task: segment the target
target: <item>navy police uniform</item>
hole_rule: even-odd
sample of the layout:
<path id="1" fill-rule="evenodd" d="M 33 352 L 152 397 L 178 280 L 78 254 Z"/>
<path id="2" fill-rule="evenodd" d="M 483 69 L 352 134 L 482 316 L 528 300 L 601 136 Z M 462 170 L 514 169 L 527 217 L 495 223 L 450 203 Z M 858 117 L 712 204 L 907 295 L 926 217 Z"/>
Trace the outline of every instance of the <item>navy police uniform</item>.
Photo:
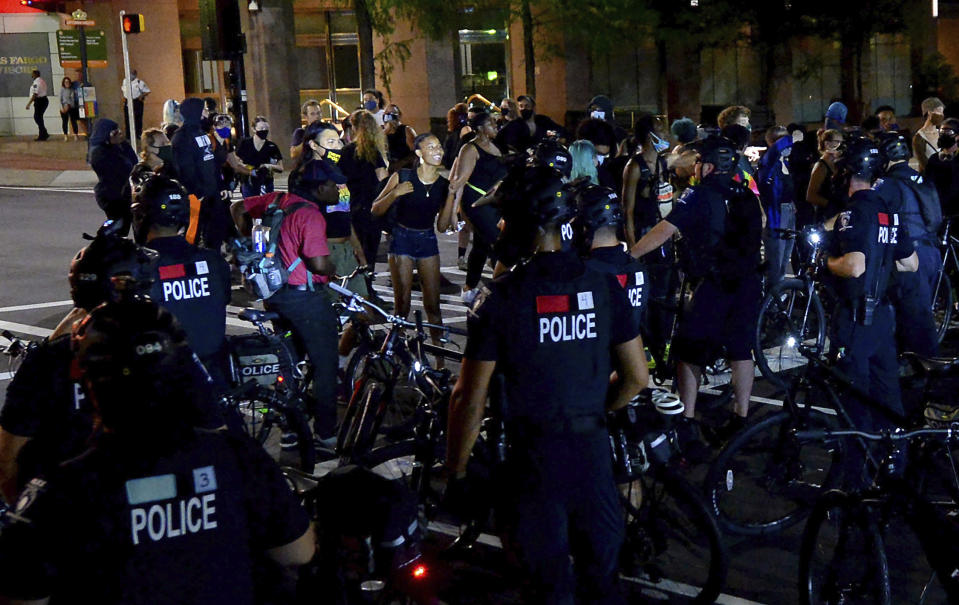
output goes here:
<path id="1" fill-rule="evenodd" d="M 151 292 L 151 298 L 174 315 L 187 333 L 190 346 L 210 372 L 218 386 L 226 387 L 226 350 L 225 343 L 226 309 L 231 297 L 230 267 L 217 251 L 193 247 L 181 236 L 153 238 L 148 245 L 159 253 L 159 268 Z"/>
<path id="2" fill-rule="evenodd" d="M 604 425 L 605 401 L 610 373 L 611 348 L 637 337 L 640 328 L 633 321 L 620 285 L 612 277 L 590 270 L 575 254 L 541 252 L 482 289 L 468 320 L 469 337 L 465 357 L 480 361 L 496 361 L 503 375 L 505 396 L 503 415 L 509 443 L 504 469 L 502 520 L 537 590 L 547 603 L 571 603 L 574 585 L 593 602 L 617 602 L 616 580 L 619 549 L 624 536 L 623 516 L 614 482 L 608 438 Z M 568 555 L 573 554 L 578 574 L 574 583 Z"/>
<path id="3" fill-rule="evenodd" d="M 938 194 L 932 185 L 924 181 L 922 176 L 904 162 L 893 166 L 874 187 L 891 211 L 896 212 L 914 240 L 919 263 L 918 272 L 895 273 L 894 286 L 890 293 L 896 313 L 898 339 L 903 349 L 929 356 L 936 355 L 938 340 L 932 310 L 933 294 L 942 260 L 938 248 L 937 233 L 941 223 L 942 215 Z"/>
<path id="4" fill-rule="evenodd" d="M 296 540 L 308 529 L 309 518 L 286 484 L 276 464 L 251 440 L 214 432 L 195 432 L 171 451 L 155 459 L 144 459 L 142 447 L 109 433 L 103 436 L 92 450 L 59 468 L 47 479 L 33 479 L 20 496 L 15 514 L 7 519 L 0 538 L 0 593 L 16 599 L 38 599 L 49 595 L 54 603 L 244 604 L 253 604 L 253 556 Z"/>
<path id="5" fill-rule="evenodd" d="M 69 334 L 43 342 L 26 357 L 7 389 L 5 403 L 0 410 L 0 426 L 9 433 L 31 439 L 18 454 L 18 488 L 32 477 L 44 475 L 56 468 L 60 463 L 81 453 L 87 448 L 94 431 L 93 405 L 79 382 L 79 369 L 75 363 Z M 197 365 L 194 374 L 194 401 L 182 402 L 176 413 L 194 415 L 193 425 L 213 429 L 223 424 L 204 370 Z"/>
<path id="6" fill-rule="evenodd" d="M 616 281 L 626 294 L 632 313 L 634 323 L 642 325 L 647 302 L 647 281 L 648 277 L 644 265 L 639 260 L 633 257 L 621 246 L 611 246 L 607 247 L 594 248 L 590 253 L 590 257 L 586 260 L 586 265 L 590 268 L 615 277 Z"/>
<path id="7" fill-rule="evenodd" d="M 759 247 L 761 239 L 761 209 L 754 195 L 743 186 L 722 175 L 710 175 L 699 185 L 686 190 L 665 220 L 679 229 L 684 243 L 683 267 L 688 279 L 701 280 L 693 295 L 692 305 L 679 328 L 674 345 L 677 358 L 692 365 L 704 366 L 718 358 L 724 345 L 726 359 L 730 361 L 752 360 L 752 341 L 761 301 L 761 285 Z M 756 213 L 753 221 L 740 221 L 738 227 L 747 229 L 742 233 L 728 234 L 727 209 L 734 203 L 742 204 L 745 212 Z M 734 241 L 735 246 L 724 246 L 723 241 Z M 747 223 L 753 223 L 754 228 L 748 229 Z"/>
<path id="8" fill-rule="evenodd" d="M 910 257 L 915 247 L 911 236 L 899 217 L 875 190 L 862 190 L 850 197 L 850 208 L 839 215 L 836 222 L 836 237 L 832 256 L 836 257 L 852 252 L 862 252 L 866 258 L 866 270 L 860 277 L 836 280 L 839 301 L 833 319 L 831 341 L 836 350 L 842 353 L 837 365 L 852 381 L 893 412 L 902 414 L 895 343 L 892 329 L 894 318 L 888 295 L 892 275 L 896 270 L 895 261 Z M 860 428 L 869 430 L 887 427 L 887 423 L 853 398 L 848 398 L 849 413 Z"/>

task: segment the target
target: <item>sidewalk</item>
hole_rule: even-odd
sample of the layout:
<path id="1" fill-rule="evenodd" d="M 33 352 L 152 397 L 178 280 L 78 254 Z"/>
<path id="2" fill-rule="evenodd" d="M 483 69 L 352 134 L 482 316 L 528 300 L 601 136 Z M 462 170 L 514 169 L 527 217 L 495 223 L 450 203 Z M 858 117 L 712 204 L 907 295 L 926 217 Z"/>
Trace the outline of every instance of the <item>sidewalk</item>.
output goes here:
<path id="1" fill-rule="evenodd" d="M 97 182 L 96 176 L 85 160 L 87 145 L 85 139 L 64 141 L 61 134 L 51 134 L 51 139 L 39 142 L 28 136 L 10 136 L 0 137 L 0 185 L 18 187 L 47 187 L 92 188 Z"/>

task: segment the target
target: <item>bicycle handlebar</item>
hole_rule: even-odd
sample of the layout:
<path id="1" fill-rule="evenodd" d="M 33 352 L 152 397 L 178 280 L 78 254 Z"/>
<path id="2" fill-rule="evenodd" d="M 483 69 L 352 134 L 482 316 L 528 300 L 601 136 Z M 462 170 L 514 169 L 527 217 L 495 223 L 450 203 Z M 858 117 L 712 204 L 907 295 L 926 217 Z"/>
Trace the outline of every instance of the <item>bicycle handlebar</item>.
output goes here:
<path id="1" fill-rule="evenodd" d="M 857 437 L 873 441 L 889 440 L 894 441 L 908 440 L 917 437 L 926 435 L 945 436 L 947 440 L 952 440 L 954 433 L 959 437 L 959 425 L 955 429 L 951 427 L 946 429 L 924 428 L 906 432 L 896 432 L 889 430 L 885 430 L 877 432 L 870 432 L 858 430 L 825 430 L 827 429 L 797 431 L 796 436 L 801 439 L 827 440 L 831 438 L 842 437 Z"/>
<path id="2" fill-rule="evenodd" d="M 450 333 L 464 335 L 464 333 L 449 326 L 420 322 L 412 322 L 388 312 L 359 295 L 344 287 L 331 282 L 327 285 L 334 291 L 350 300 L 350 306 L 357 304 L 367 307 L 377 312 L 387 322 L 400 327 L 421 330 L 425 328 L 440 330 L 446 333 Z"/>

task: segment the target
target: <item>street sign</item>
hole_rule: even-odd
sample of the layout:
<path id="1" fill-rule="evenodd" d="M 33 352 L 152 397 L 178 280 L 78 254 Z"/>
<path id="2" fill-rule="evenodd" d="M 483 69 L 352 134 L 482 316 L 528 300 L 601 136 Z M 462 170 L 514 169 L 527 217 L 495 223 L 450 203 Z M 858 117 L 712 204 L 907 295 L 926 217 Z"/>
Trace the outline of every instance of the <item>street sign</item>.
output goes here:
<path id="1" fill-rule="evenodd" d="M 79 30 L 57 30 L 57 37 L 61 67 L 79 69 L 81 65 L 80 34 Z M 87 59 L 88 67 L 107 67 L 107 56 L 104 30 L 88 30 L 85 32 Z"/>
<path id="2" fill-rule="evenodd" d="M 93 26 L 97 23 L 93 20 L 83 20 L 69 19 L 65 21 L 65 25 L 80 26 Z"/>

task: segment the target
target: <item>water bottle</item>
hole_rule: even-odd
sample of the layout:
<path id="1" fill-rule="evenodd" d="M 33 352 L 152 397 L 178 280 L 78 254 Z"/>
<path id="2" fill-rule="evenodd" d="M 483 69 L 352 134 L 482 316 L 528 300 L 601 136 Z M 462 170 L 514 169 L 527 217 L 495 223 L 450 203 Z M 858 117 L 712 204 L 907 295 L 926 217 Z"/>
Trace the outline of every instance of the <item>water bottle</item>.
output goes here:
<path id="1" fill-rule="evenodd" d="M 266 279 L 271 291 L 275 291 L 282 287 L 284 282 L 283 272 L 279 263 L 272 253 L 266 253 L 266 258 L 267 264 L 264 264 Z"/>
<path id="2" fill-rule="evenodd" d="M 262 219 L 256 218 L 251 232 L 253 243 L 254 251 L 260 253 L 264 253 L 267 247 L 269 228 L 262 224 Z"/>

